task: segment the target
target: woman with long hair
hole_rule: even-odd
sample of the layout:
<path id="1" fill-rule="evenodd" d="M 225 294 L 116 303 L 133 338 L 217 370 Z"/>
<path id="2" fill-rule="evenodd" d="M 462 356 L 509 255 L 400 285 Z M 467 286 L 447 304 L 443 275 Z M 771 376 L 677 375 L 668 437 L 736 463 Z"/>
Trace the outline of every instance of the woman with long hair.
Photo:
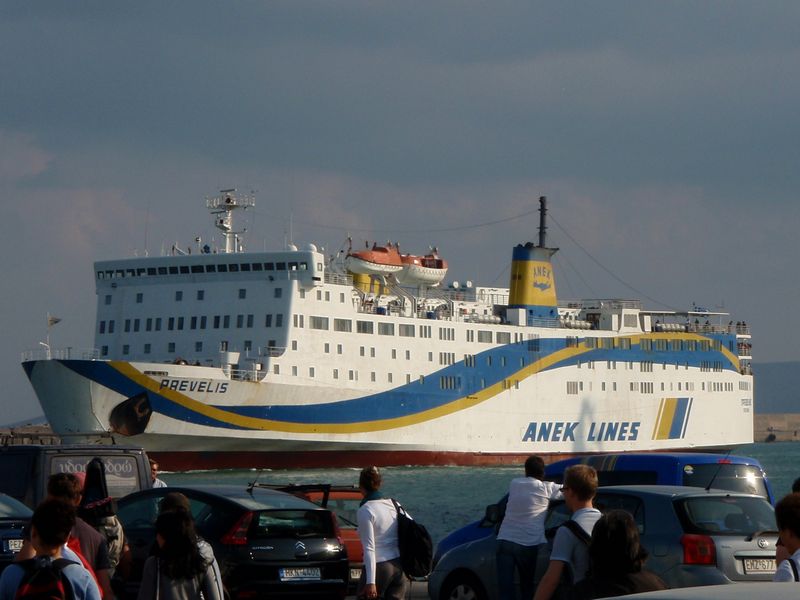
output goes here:
<path id="1" fill-rule="evenodd" d="M 583 600 L 625 595 L 634 593 L 667 589 L 666 584 L 655 574 L 643 569 L 648 553 L 640 543 L 638 526 L 629 512 L 622 510 L 611 510 L 603 515 L 597 522 L 593 530 L 589 546 L 590 564 L 590 576 L 573 586 L 570 597 L 574 600 Z"/>
<path id="2" fill-rule="evenodd" d="M 156 537 L 159 548 L 157 555 L 149 557 L 145 564 L 138 600 L 222 600 L 211 560 L 198 549 L 198 538 L 191 515 L 182 510 L 164 512 L 157 517 L 156 524 Z"/>

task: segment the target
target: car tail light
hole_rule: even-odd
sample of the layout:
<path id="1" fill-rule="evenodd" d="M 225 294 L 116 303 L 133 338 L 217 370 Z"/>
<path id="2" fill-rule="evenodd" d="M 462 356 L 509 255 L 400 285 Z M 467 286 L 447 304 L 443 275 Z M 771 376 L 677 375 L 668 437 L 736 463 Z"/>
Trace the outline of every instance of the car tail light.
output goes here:
<path id="1" fill-rule="evenodd" d="M 229 532 L 223 535 L 220 540 L 223 544 L 234 545 L 243 545 L 247 544 L 247 532 L 253 517 L 254 512 L 247 512 L 239 519 L 238 519 Z"/>
<path id="2" fill-rule="evenodd" d="M 714 541 L 710 536 L 694 534 L 684 534 L 680 540 L 683 547 L 685 564 L 706 565 L 716 565 L 716 553 Z"/>

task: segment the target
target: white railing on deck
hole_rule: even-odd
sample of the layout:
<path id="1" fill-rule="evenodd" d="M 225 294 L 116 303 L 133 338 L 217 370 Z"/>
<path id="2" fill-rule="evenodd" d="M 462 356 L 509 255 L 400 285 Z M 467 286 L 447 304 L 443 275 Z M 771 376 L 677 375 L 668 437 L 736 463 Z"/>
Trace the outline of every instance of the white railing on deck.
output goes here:
<path id="1" fill-rule="evenodd" d="M 36 349 L 24 351 L 22 354 L 22 362 L 27 362 L 37 360 L 46 360 L 50 359 L 67 360 L 95 360 L 99 359 L 99 350 L 93 349 L 68 347 L 64 348 L 50 348 L 45 347 Z"/>

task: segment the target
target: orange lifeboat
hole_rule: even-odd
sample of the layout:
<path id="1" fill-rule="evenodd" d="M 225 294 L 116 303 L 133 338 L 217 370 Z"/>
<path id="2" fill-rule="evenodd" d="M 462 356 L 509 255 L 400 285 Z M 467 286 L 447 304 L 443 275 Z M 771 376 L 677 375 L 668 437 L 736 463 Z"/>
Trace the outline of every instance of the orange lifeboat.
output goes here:
<path id="1" fill-rule="evenodd" d="M 430 253 L 423 256 L 411 255 L 412 254 L 401 255 L 402 270 L 394 275 L 401 285 L 429 285 L 434 286 L 439 284 L 444 278 L 448 269 L 448 263 L 438 255 L 438 249 L 432 248 Z"/>
<path id="2" fill-rule="evenodd" d="M 359 251 L 349 251 L 345 260 L 345 265 L 348 271 L 355 274 L 378 275 L 386 275 L 398 273 L 403 270 L 403 263 L 397 245 L 388 242 L 385 246 L 381 246 L 373 244 L 372 248 Z"/>

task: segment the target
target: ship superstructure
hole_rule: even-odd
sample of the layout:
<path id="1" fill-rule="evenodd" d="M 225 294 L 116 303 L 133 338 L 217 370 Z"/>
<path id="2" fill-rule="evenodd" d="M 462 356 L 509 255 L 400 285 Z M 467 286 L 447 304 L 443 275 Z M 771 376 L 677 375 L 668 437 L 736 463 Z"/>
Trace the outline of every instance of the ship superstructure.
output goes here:
<path id="1" fill-rule="evenodd" d="M 637 300 L 594 299 L 558 304 L 551 258 L 557 249 L 546 247 L 546 202 L 540 199 L 540 240 L 513 248 L 510 288 L 440 285 L 448 266 L 433 248 L 427 256 L 402 255 L 395 244 L 350 252 L 341 260 L 328 261 L 315 245 L 274 252 L 245 252 L 232 218 L 253 203 L 228 189 L 207 203 L 225 242 L 218 248 L 198 244 L 198 252 L 95 262 L 97 317 L 94 349 L 86 353 L 51 351 L 48 358 L 27 354 L 22 362 L 53 428 L 61 434 L 110 434 L 144 446 L 170 468 L 191 468 L 199 452 L 210 466 L 355 466 L 363 464 L 489 464 L 513 462 L 526 455 L 729 447 L 752 442 L 752 383 L 749 327 L 717 311 L 646 311 Z M 424 270 L 402 270 L 413 263 Z"/>

